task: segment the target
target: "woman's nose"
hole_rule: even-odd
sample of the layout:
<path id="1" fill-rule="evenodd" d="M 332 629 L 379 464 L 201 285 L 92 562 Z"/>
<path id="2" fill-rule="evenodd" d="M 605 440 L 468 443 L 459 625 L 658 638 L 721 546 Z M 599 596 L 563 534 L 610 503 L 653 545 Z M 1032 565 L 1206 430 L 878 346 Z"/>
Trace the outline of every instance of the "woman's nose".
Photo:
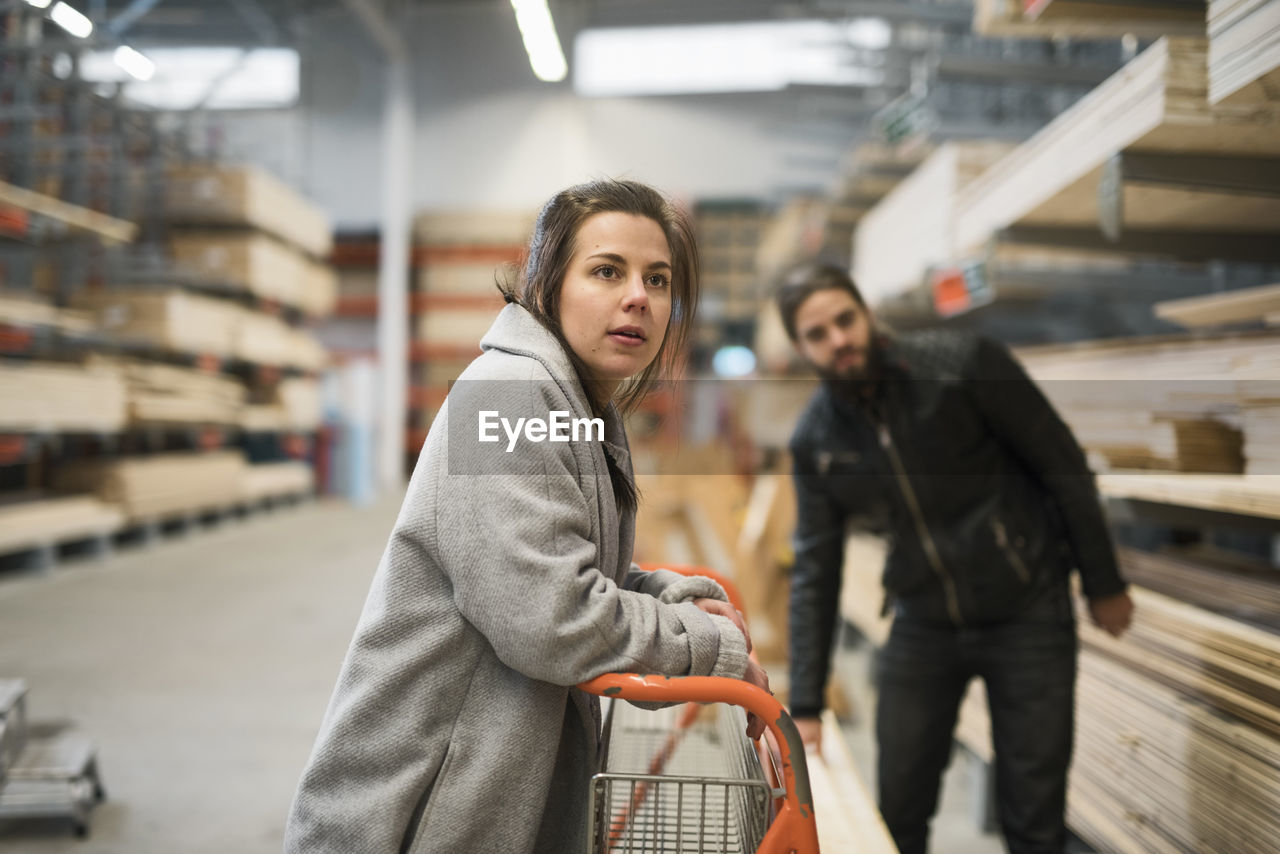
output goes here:
<path id="1" fill-rule="evenodd" d="M 649 295 L 642 276 L 636 275 L 627 279 L 623 301 L 623 308 L 632 309 L 646 310 L 649 304 Z"/>

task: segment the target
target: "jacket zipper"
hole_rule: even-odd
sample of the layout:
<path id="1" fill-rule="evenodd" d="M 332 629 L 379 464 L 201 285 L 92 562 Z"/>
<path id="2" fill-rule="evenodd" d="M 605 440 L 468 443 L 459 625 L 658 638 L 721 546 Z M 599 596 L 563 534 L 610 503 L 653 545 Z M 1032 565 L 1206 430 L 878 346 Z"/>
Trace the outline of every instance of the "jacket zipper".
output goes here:
<path id="1" fill-rule="evenodd" d="M 943 584 L 949 615 L 956 626 L 961 627 L 963 623 L 953 578 L 943 564 L 935 542 L 928 528 L 915 492 L 894 444 L 886 422 L 877 421 L 880 443 L 888 454 L 897 475 L 901 490 L 914 518 L 916 528 L 929 561 Z"/>
<path id="2" fill-rule="evenodd" d="M 1004 552 L 1017 573 L 1024 584 L 1030 583 L 1030 573 L 1020 554 L 1010 544 L 1006 527 L 1003 521 L 998 517 L 992 517 L 992 526 L 995 533 L 997 544 Z"/>

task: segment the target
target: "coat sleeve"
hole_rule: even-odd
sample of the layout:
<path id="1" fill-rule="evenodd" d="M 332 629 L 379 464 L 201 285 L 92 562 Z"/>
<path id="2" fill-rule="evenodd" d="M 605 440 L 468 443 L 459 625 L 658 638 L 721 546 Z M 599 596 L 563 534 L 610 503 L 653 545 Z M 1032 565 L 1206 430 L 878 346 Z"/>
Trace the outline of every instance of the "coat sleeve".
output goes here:
<path id="1" fill-rule="evenodd" d="M 1052 497 L 1066 526 L 1068 541 L 1080 573 L 1084 592 L 1091 599 L 1122 593 L 1127 587 L 1119 572 L 1114 549 L 1093 474 L 1077 441 L 1044 394 L 1005 347 L 988 339 L 979 339 L 969 384 L 985 421 L 1002 443 L 1030 470 Z"/>
<path id="2" fill-rule="evenodd" d="M 842 575 L 845 516 L 825 488 L 824 478 L 814 470 L 811 453 L 794 441 L 791 448 L 797 506 L 797 522 L 794 537 L 794 564 L 792 572 L 789 612 L 790 672 L 790 701 L 792 716 L 815 717 L 823 708 L 836 622 Z"/>
<path id="3" fill-rule="evenodd" d="M 662 602 L 675 603 L 690 601 L 699 598 L 711 598 L 727 602 L 729 599 L 723 588 L 712 579 L 704 576 L 690 576 L 660 568 L 650 571 L 643 570 L 633 563 L 623 585 L 624 589 L 637 591 L 659 598 Z"/>
<path id="4" fill-rule="evenodd" d="M 621 588 L 597 567 L 599 531 L 592 529 L 594 495 L 586 493 L 576 449 L 569 443 L 525 443 L 511 456 L 509 469 L 476 474 L 456 473 L 451 449 L 451 470 L 439 477 L 434 498 L 436 548 L 453 588 L 453 599 L 461 614 L 487 638 L 501 662 L 528 677 L 560 685 L 571 685 L 613 670 L 681 675 L 742 676 L 747 664 L 745 640 L 730 620 L 713 618 L 690 603 L 667 604 L 650 594 Z M 534 412 L 567 407 L 564 402 L 543 399 L 537 383 L 526 383 L 531 400 L 507 410 Z M 595 485 L 607 489 L 606 477 Z"/>

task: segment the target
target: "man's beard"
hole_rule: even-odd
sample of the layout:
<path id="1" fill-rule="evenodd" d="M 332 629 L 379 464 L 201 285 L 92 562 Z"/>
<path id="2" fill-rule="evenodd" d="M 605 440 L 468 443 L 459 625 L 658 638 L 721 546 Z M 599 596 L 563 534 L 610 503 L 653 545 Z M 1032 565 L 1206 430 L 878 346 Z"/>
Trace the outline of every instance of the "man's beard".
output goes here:
<path id="1" fill-rule="evenodd" d="M 834 383 L 855 385 L 875 382 L 879 375 L 879 351 L 873 341 L 864 351 L 851 347 L 842 349 L 834 354 L 831 366 L 811 365 L 823 381 Z M 864 357 L 861 363 L 842 368 L 834 367 L 844 357 L 861 351 Z"/>

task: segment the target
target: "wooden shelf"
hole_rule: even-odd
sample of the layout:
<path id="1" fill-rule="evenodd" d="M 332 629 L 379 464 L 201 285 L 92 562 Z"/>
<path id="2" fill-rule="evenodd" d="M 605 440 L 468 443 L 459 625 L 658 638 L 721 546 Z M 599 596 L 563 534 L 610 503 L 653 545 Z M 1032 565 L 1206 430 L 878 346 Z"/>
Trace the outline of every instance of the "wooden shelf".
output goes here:
<path id="1" fill-rule="evenodd" d="M 1270 323 L 1272 319 L 1280 320 L 1280 284 L 1216 293 L 1198 297 L 1161 302 L 1154 306 L 1156 316 L 1187 327 L 1209 327 L 1263 319 Z"/>
<path id="2" fill-rule="evenodd" d="M 961 191 L 956 202 L 954 248 L 961 253 L 973 252 L 1002 230 L 1018 227 L 1096 235 L 1113 218 L 1111 237 L 1132 232 L 1141 235 L 1251 234 L 1274 243 L 1280 217 L 1280 202 L 1266 194 L 1249 195 L 1188 181 L 1187 187 L 1132 180 L 1116 155 L 1199 157 L 1194 166 L 1216 172 L 1210 159 L 1238 158 L 1245 166 L 1251 157 L 1271 168 L 1280 152 L 1280 108 L 1211 106 L 1208 101 L 1207 42 L 1202 38 L 1163 38 Z M 1108 189 L 1103 181 L 1121 179 Z M 1177 246 L 1169 239 L 1166 252 Z"/>
<path id="3" fill-rule="evenodd" d="M 0 181 L 0 204 L 14 207 L 62 223 L 74 231 L 96 235 L 111 243 L 130 243 L 136 236 L 138 227 L 133 223 L 62 201 L 58 199 Z"/>
<path id="4" fill-rule="evenodd" d="M 1154 472 L 1112 472 L 1098 476 L 1099 490 L 1108 497 L 1131 499 L 1280 520 L 1280 475 L 1212 475 Z"/>

